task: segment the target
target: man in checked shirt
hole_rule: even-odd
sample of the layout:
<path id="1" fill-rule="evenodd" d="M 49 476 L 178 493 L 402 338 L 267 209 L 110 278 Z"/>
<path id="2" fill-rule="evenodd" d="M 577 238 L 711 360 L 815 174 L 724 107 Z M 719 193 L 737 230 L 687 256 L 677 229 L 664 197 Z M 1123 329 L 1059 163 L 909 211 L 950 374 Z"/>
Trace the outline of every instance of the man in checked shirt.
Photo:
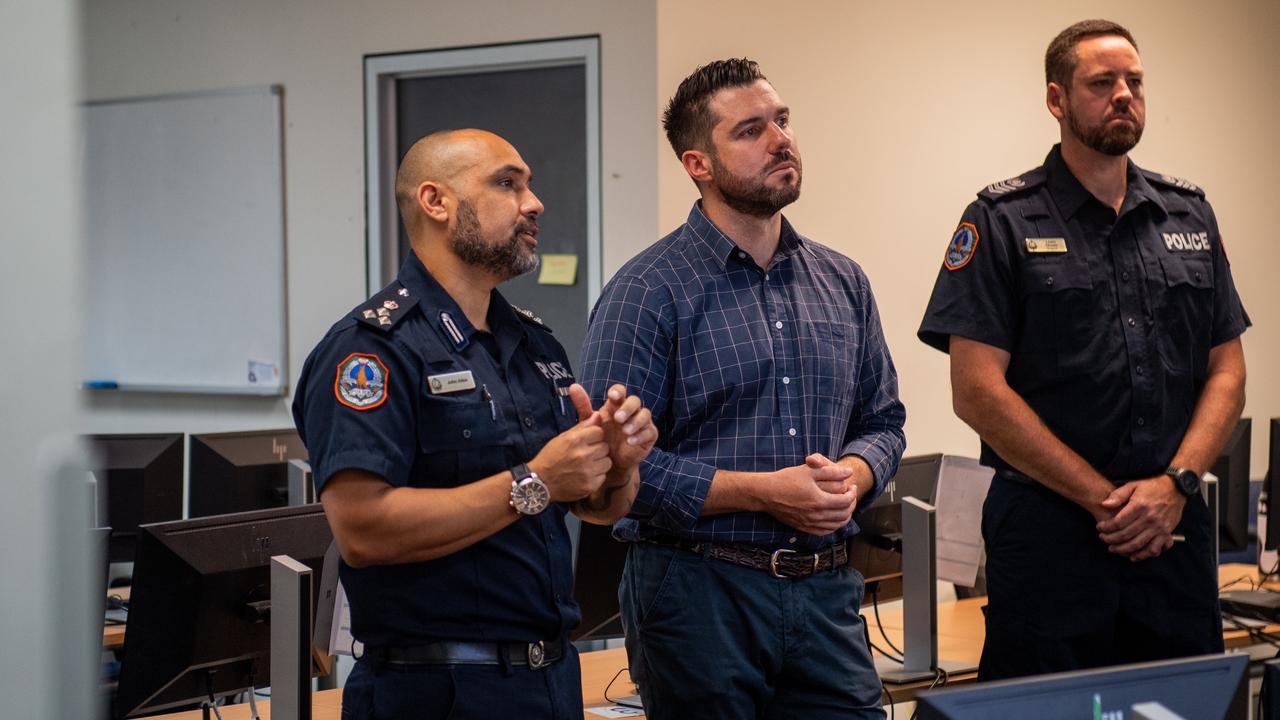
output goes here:
<path id="1" fill-rule="evenodd" d="M 641 466 L 641 485 L 629 515 L 615 526 L 615 536 L 630 543 L 620 595 L 630 668 L 650 718 L 881 718 L 880 689 L 858 612 L 863 592 L 862 577 L 846 564 L 848 539 L 857 532 L 854 510 L 873 501 L 895 471 L 904 447 L 905 413 L 869 283 L 857 263 L 797 233 L 779 211 L 799 197 L 802 166 L 787 107 L 753 61 L 735 58 L 703 65 L 681 83 L 664 115 L 664 127 L 676 154 L 701 194 L 684 225 L 627 263 L 605 287 L 592 315 L 580 371 L 589 393 L 598 399 L 611 383 L 624 383 L 651 409 L 661 440 Z"/>

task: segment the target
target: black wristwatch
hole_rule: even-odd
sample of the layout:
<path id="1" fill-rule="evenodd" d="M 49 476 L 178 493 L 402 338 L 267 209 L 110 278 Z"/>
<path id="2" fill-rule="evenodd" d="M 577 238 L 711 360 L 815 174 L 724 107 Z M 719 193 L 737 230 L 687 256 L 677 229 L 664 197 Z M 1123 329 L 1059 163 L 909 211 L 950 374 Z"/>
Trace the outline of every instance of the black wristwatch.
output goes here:
<path id="1" fill-rule="evenodd" d="M 1185 496 L 1191 497 L 1200 493 L 1201 487 L 1201 476 L 1192 470 L 1183 468 L 1171 468 L 1167 469 L 1165 474 L 1169 476 L 1173 481 L 1176 488 Z"/>
<path id="2" fill-rule="evenodd" d="M 527 465 L 522 463 L 509 469 L 513 478 L 509 503 L 514 510 L 523 515 L 536 515 L 544 511 L 550 504 L 550 497 L 549 490 L 543 481 Z"/>

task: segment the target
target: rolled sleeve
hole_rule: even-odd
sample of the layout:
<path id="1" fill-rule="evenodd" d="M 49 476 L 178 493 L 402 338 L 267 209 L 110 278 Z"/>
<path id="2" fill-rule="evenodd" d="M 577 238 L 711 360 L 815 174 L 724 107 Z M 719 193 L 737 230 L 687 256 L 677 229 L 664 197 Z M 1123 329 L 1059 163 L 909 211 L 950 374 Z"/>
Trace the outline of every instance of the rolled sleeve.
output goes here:
<path id="1" fill-rule="evenodd" d="M 667 414 L 673 381 L 670 364 L 672 329 L 670 292 L 649 287 L 641 278 L 619 275 L 605 287 L 592 313 L 579 368 L 581 382 L 597 408 L 603 402 L 607 388 L 616 383 L 624 384 L 651 412 L 659 433 L 658 444 L 640 466 L 641 483 L 629 516 L 669 530 L 691 529 L 697 521 L 715 472 L 714 466 L 682 457 L 662 447 L 672 423 Z"/>
<path id="2" fill-rule="evenodd" d="M 899 398 L 897 374 L 885 339 L 877 306 L 868 284 L 863 284 L 862 307 L 866 308 L 863 324 L 866 330 L 853 411 L 841 455 L 856 455 L 865 461 L 871 469 L 875 483 L 873 488 L 859 503 L 868 507 L 880 495 L 888 481 L 895 474 L 905 447 L 905 407 Z"/>

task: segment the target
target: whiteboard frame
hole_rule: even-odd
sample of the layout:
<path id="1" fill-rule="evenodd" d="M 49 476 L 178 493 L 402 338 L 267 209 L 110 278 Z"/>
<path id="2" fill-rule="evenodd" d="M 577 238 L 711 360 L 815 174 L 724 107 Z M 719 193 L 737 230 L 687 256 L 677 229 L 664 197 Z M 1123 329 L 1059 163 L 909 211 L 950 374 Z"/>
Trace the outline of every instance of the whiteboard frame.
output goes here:
<path id="1" fill-rule="evenodd" d="M 588 312 L 598 298 L 602 283 L 600 84 L 600 36 L 575 38 L 366 56 L 364 77 L 366 146 L 365 157 L 366 189 L 366 219 L 367 295 L 372 295 L 392 281 L 399 271 L 399 214 L 392 194 L 398 165 L 396 127 L 396 82 L 403 79 L 582 65 L 585 73 L 586 163 L 586 271 Z"/>
<path id="2" fill-rule="evenodd" d="M 278 180 L 280 277 L 278 302 L 281 310 L 279 327 L 280 353 L 279 358 L 267 358 L 268 361 L 278 360 L 279 381 L 274 385 L 239 383 L 213 385 L 119 381 L 113 379 L 88 377 L 81 381 L 81 389 L 93 391 L 110 391 L 119 390 L 160 393 L 234 395 L 272 397 L 284 397 L 289 391 L 288 290 L 287 286 L 288 266 L 287 239 L 287 193 L 285 185 L 285 167 L 283 87 L 280 83 L 262 86 L 235 87 L 206 90 L 90 100 L 80 104 L 85 113 L 92 107 L 238 95 L 270 95 L 273 99 L 271 111 L 277 151 L 271 156 L 275 166 L 270 170 Z"/>

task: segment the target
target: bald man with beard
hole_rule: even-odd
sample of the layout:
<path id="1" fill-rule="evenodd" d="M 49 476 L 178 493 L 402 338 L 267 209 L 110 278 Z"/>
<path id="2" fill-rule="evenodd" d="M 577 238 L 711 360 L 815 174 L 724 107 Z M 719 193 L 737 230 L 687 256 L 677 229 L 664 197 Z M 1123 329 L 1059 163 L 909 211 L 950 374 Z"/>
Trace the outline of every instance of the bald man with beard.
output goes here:
<path id="1" fill-rule="evenodd" d="M 396 199 L 413 249 L 394 282 L 334 325 L 304 363 L 292 412 L 309 451 L 317 488 L 341 553 L 340 576 L 350 602 L 353 636 L 365 646 L 344 688 L 343 718 L 582 718 L 579 659 L 566 637 L 581 617 L 572 595 L 571 552 L 564 521 L 568 511 L 591 523 L 608 524 L 626 513 L 636 493 L 639 464 L 658 438 L 648 410 L 621 385 L 614 385 L 598 410 L 575 380 L 564 350 L 538 317 L 509 304 L 495 287 L 536 267 L 537 221 L 544 208 L 530 188 L 531 172 L 514 147 L 498 136 L 477 129 L 435 133 L 420 140 L 405 154 L 396 179 Z"/>

